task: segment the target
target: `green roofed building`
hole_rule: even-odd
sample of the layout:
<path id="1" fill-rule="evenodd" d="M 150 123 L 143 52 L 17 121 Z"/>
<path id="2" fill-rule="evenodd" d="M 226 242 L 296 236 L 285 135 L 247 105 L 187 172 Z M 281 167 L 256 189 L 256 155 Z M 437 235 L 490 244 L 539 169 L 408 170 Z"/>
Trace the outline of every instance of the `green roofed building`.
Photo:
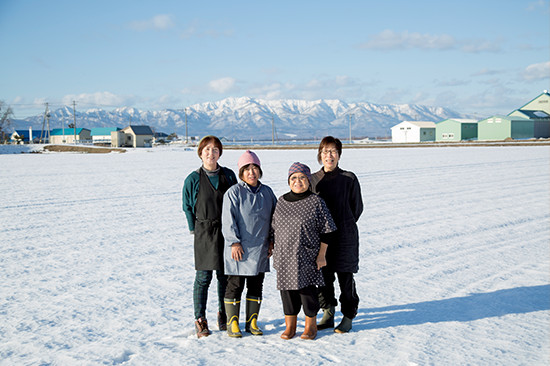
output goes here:
<path id="1" fill-rule="evenodd" d="M 548 137 L 548 119 L 546 122 L 533 120 L 528 118 L 496 115 L 485 119 L 478 122 L 478 140 L 504 140 L 508 138 L 517 139 L 522 139 L 543 138 Z"/>
<path id="2" fill-rule="evenodd" d="M 103 127 L 99 128 L 92 128 L 91 131 L 91 136 L 94 144 L 111 144 L 111 132 L 121 130 L 121 128 L 117 127 Z"/>
<path id="3" fill-rule="evenodd" d="M 550 93 L 547 92 L 549 91 L 545 91 L 523 106 L 516 110 L 510 113 L 509 116 L 516 116 L 525 117 L 524 112 L 543 112 L 546 116 L 547 119 L 550 114 Z"/>
<path id="4" fill-rule="evenodd" d="M 547 90 L 544 92 L 520 108 L 515 110 L 506 116 L 496 115 L 485 119 L 478 122 L 478 140 L 503 140 L 508 138 L 517 139 L 527 139 L 550 138 L 550 95 Z"/>
<path id="5" fill-rule="evenodd" d="M 57 128 L 51 130 L 50 143 L 55 144 L 69 143 L 82 142 L 87 142 L 91 141 L 91 130 L 84 128 L 76 128 L 76 132 L 74 128 Z"/>
<path id="6" fill-rule="evenodd" d="M 478 135 L 478 130 L 477 121 L 472 119 L 447 119 L 440 122 L 436 123 L 436 141 L 452 141 L 473 140 L 477 139 Z"/>

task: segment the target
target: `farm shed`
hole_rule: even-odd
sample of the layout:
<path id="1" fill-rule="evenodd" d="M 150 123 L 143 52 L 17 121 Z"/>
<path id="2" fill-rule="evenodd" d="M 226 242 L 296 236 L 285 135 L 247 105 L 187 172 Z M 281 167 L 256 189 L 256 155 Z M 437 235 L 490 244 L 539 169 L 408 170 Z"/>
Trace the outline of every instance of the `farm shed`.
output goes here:
<path id="1" fill-rule="evenodd" d="M 50 143 L 54 144 L 71 143 L 75 143 L 75 128 L 56 128 L 51 131 Z M 76 128 L 76 141 L 83 142 L 89 142 L 91 139 L 91 130 L 84 128 Z"/>
<path id="2" fill-rule="evenodd" d="M 478 140 L 503 140 L 507 138 L 518 139 L 548 138 L 550 133 L 550 119 L 533 119 L 521 117 L 496 115 L 479 121 L 478 126 Z"/>
<path id="3" fill-rule="evenodd" d="M 154 134 L 152 130 L 149 126 L 142 125 L 138 126 L 131 126 L 126 127 L 121 130 L 111 132 L 112 139 L 111 144 L 112 147 L 148 147 L 152 146 L 152 143 Z"/>
<path id="4" fill-rule="evenodd" d="M 94 144 L 111 144 L 111 132 L 122 130 L 118 127 L 103 127 L 99 128 L 92 128 L 91 130 L 91 134 L 92 140 Z"/>
<path id="5" fill-rule="evenodd" d="M 440 122 L 436 123 L 436 141 L 451 141 L 472 140 L 477 139 L 478 131 L 477 121 L 472 119 L 447 119 Z"/>
<path id="6" fill-rule="evenodd" d="M 544 91 L 544 92 L 523 106 L 516 110 L 510 113 L 509 116 L 516 116 L 523 117 L 522 112 L 531 112 L 540 111 L 545 112 L 546 115 L 550 115 L 550 95 L 548 91 Z"/>
<path id="7" fill-rule="evenodd" d="M 392 142 L 402 143 L 405 142 L 412 142 L 435 141 L 435 134 L 436 126 L 434 122 L 424 121 L 404 121 L 396 125 L 391 128 Z"/>
<path id="8" fill-rule="evenodd" d="M 36 130 L 33 131 L 31 127 L 27 130 L 16 130 L 12 133 L 10 137 L 11 141 L 18 143 L 39 143 L 42 134 L 42 142 L 47 142 L 48 131 Z"/>

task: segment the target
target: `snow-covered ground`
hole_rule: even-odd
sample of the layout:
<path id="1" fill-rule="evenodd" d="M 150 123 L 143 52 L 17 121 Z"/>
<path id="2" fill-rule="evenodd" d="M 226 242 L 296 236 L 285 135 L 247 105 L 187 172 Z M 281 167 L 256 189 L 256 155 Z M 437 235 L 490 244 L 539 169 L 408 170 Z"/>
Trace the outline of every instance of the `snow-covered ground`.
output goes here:
<path id="1" fill-rule="evenodd" d="M 231 339 L 215 329 L 209 338 L 197 339 L 193 332 L 192 285 L 194 274 L 192 243 L 181 208 L 182 180 L 201 164 L 194 150 L 171 148 L 130 150 L 125 154 L 0 154 L 0 365 L 70 365 L 125 364 L 129 365 L 228 364 L 318 365 L 330 363 L 380 365 L 549 365 L 550 357 L 550 148 L 546 147 L 492 147 L 344 150 L 340 167 L 356 172 L 362 186 L 365 211 L 359 222 L 361 241 L 361 264 L 356 278 L 361 304 L 351 334 L 320 331 L 316 341 L 279 339 L 285 325 L 274 272 L 266 276 L 260 320 L 266 335 Z M 264 170 L 263 183 L 272 187 L 278 197 L 287 191 L 286 172 L 292 162 L 301 161 L 318 170 L 314 150 L 258 151 Z M 219 163 L 234 169 L 242 151 L 225 150 Z M 214 285 L 210 292 L 208 315 L 212 326 L 215 322 Z"/>

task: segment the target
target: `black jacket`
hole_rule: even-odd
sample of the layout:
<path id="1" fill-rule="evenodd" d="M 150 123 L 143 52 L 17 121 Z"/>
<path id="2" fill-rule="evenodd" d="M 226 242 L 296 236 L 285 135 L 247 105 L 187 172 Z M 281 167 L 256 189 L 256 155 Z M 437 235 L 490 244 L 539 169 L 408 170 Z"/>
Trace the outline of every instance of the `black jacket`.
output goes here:
<path id="1" fill-rule="evenodd" d="M 312 190 L 325 200 L 338 229 L 337 232 L 329 243 L 326 257 L 328 268 L 338 272 L 350 272 L 355 273 L 358 271 L 359 259 L 359 240 L 357 224 L 356 223 L 363 211 L 363 205 L 360 185 L 357 178 L 354 173 L 343 170 L 337 167 L 333 172 L 325 173 L 323 168 L 312 175 L 311 182 Z"/>

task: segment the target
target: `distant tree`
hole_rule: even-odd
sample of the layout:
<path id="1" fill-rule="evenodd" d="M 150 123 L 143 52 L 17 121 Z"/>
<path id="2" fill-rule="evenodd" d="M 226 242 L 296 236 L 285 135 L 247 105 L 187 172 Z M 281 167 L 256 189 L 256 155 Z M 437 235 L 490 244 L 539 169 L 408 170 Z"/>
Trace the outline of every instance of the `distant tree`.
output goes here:
<path id="1" fill-rule="evenodd" d="M 177 140 L 178 136 L 176 132 L 173 132 L 173 133 L 168 136 L 167 135 L 167 140 Z"/>
<path id="2" fill-rule="evenodd" d="M 6 105 L 5 102 L 0 100 L 0 141 L 4 142 L 5 141 L 9 138 L 9 131 L 7 130 L 11 125 L 11 121 L 10 117 L 13 117 L 13 112 L 10 106 Z"/>
<path id="3" fill-rule="evenodd" d="M 71 123 L 69 124 L 68 125 L 69 128 L 74 128 L 74 123 Z"/>

